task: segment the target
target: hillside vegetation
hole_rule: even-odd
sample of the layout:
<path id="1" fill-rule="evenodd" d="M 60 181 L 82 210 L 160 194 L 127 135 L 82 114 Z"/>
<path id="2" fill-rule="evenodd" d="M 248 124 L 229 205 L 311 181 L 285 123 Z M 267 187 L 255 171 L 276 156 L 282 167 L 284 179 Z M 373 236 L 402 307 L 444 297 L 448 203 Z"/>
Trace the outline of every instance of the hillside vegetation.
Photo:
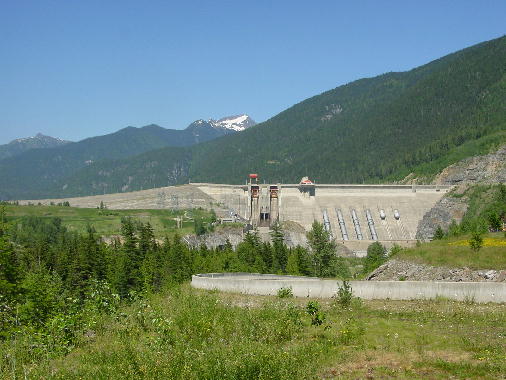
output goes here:
<path id="1" fill-rule="evenodd" d="M 258 172 L 265 181 L 296 182 L 305 174 L 319 182 L 358 183 L 400 180 L 410 173 L 429 179 L 446 166 L 468 156 L 487 153 L 506 141 L 506 37 L 501 37 L 457 52 L 407 72 L 390 73 L 353 82 L 308 99 L 286 110 L 269 120 L 239 134 L 229 135 L 188 148 L 166 148 L 115 161 L 98 161 L 76 172 L 69 172 L 56 178 L 49 174 L 43 177 L 38 174 L 40 167 L 26 168 L 23 163 L 4 161 L 0 166 L 0 176 L 10 179 L 0 190 L 0 196 L 11 198 L 30 198 L 56 196 L 86 195 L 107 192 L 125 191 L 183 183 L 190 179 L 194 182 L 204 181 L 230 183 L 242 183 L 247 173 Z"/>
<path id="2" fill-rule="evenodd" d="M 422 243 L 416 247 L 404 249 L 393 257 L 397 259 L 435 266 L 442 266 L 450 268 L 468 268 L 474 270 L 487 269 L 502 270 L 506 270 L 506 238 L 503 233 L 483 234 L 483 245 L 477 252 L 470 248 L 469 241 L 472 236 L 468 234 L 457 236 L 449 237 L 427 243 Z"/>
<path id="3" fill-rule="evenodd" d="M 150 125 L 140 128 L 128 127 L 111 134 L 89 138 L 75 143 L 68 143 L 63 146 L 43 149 L 33 149 L 13 157 L 0 159 L 0 177 L 10 179 L 1 183 L 0 188 L 0 199 L 11 199 L 32 198 L 39 194 L 53 195 L 59 192 L 65 192 L 65 182 L 61 183 L 61 178 L 73 178 L 75 172 L 82 168 L 78 182 L 86 183 L 86 192 L 92 192 L 98 188 L 104 189 L 94 170 L 91 176 L 87 176 L 89 166 L 94 162 L 107 160 L 102 165 L 100 175 L 106 178 L 110 177 L 109 166 L 120 170 L 114 175 L 121 178 L 117 181 L 110 180 L 105 190 L 109 192 L 120 192 L 128 188 L 129 177 L 133 176 L 137 177 L 144 176 L 145 180 L 144 189 L 153 182 L 151 178 L 144 175 L 143 171 L 135 172 L 136 163 L 142 161 L 141 167 L 150 166 L 150 161 L 140 156 L 130 164 L 128 158 L 164 147 L 171 147 L 167 159 L 171 162 L 184 162 L 184 155 L 176 154 L 184 147 L 225 135 L 232 132 L 226 129 L 214 128 L 208 123 L 193 123 L 184 130 L 176 130 L 166 129 L 156 125 Z M 165 173 L 160 173 L 166 180 L 170 180 Z M 122 168 L 126 168 L 125 172 L 120 172 Z M 126 177 L 128 182 L 123 182 Z"/>

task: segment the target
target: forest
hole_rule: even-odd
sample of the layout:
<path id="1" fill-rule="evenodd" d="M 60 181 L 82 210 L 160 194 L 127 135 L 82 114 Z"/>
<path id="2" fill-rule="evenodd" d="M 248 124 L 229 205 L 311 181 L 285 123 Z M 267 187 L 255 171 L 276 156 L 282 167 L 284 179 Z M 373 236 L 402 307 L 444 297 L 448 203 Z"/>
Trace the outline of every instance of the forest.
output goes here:
<path id="1" fill-rule="evenodd" d="M 70 231 L 58 217 L 48 218 L 29 216 L 9 219 L 2 210 L 0 217 L 0 328 L 2 339 L 8 339 L 18 334 L 35 334 L 42 340 L 63 339 L 58 344 L 69 347 L 88 324 L 94 313 L 106 312 L 145 295 L 155 293 L 190 280 L 192 274 L 211 272 L 253 272 L 348 278 L 351 274 L 346 260 L 335 256 L 335 243 L 331 242 L 322 224 L 316 222 L 308 236 L 311 248 L 288 248 L 284 243 L 282 230 L 278 225 L 273 230 L 271 243 L 262 242 L 255 232 L 246 234 L 244 241 L 233 249 L 230 243 L 216 249 L 210 249 L 204 246 L 194 249 L 188 248 L 177 234 L 172 238 L 156 239 L 151 225 L 129 217 L 121 218 L 121 236 L 106 244 L 90 224 L 85 233 Z M 381 257 L 385 253 L 382 247 L 378 244 Z M 202 226 L 195 222 L 196 229 L 200 230 Z"/>

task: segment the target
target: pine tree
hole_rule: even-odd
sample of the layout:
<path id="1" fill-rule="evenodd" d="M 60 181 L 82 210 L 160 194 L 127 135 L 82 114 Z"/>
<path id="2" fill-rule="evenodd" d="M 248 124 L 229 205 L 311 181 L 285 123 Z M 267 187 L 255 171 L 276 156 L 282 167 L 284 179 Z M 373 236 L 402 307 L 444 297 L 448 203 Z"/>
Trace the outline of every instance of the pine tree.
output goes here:
<path id="1" fill-rule="evenodd" d="M 6 226 L 4 219 L 4 207 L 0 211 L 0 293 L 5 299 L 3 301 L 0 296 L 0 302 L 5 301 L 13 301 L 17 296 L 19 291 L 18 286 L 19 275 L 18 270 L 18 265 L 14 248 L 7 235 Z"/>
<path id="2" fill-rule="evenodd" d="M 323 224 L 316 221 L 313 221 L 312 228 L 307 234 L 308 242 L 311 248 L 314 268 L 316 275 L 322 277 L 334 275 L 334 264 L 336 257 L 336 247 L 334 242 L 330 240 L 330 234 L 324 229 Z"/>
<path id="3" fill-rule="evenodd" d="M 286 272 L 291 275 L 300 275 L 299 268 L 299 260 L 297 252 L 294 250 L 290 250 L 288 257 L 286 269 Z"/>
<path id="4" fill-rule="evenodd" d="M 279 223 L 277 221 L 272 228 L 271 234 L 271 238 L 273 246 L 273 257 L 274 255 L 273 269 L 277 272 L 281 272 L 285 274 L 288 257 L 287 247 L 284 243 L 284 234 Z"/>
<path id="5" fill-rule="evenodd" d="M 170 271 L 172 280 L 178 283 L 181 283 L 190 279 L 192 274 L 192 267 L 187 249 L 185 245 L 181 241 L 179 235 L 176 234 L 173 239 L 173 243 L 170 249 Z"/>
<path id="6" fill-rule="evenodd" d="M 124 265 L 125 274 L 127 282 L 127 289 L 135 289 L 140 284 L 141 280 L 140 267 L 142 263 L 142 257 L 137 245 L 138 241 L 133 220 L 130 218 L 123 218 L 121 221 L 121 231 L 123 239 Z"/>

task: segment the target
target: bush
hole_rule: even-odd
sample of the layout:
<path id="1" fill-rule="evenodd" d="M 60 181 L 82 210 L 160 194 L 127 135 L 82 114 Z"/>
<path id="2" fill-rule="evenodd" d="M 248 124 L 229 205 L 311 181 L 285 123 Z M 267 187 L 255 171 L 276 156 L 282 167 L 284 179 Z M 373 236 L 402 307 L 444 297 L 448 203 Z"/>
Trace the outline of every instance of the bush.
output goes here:
<path id="1" fill-rule="evenodd" d="M 306 309 L 307 313 L 311 316 L 311 324 L 314 326 L 318 326 L 322 325 L 325 319 L 325 314 L 320 310 L 320 306 L 318 302 L 316 301 L 311 301 L 307 303 Z"/>
<path id="2" fill-rule="evenodd" d="M 352 288 L 349 282 L 344 280 L 341 286 L 338 282 L 338 290 L 335 296 L 335 299 L 338 305 L 344 308 L 349 307 L 354 297 L 353 298 Z"/>
<path id="3" fill-rule="evenodd" d="M 477 252 L 480 250 L 483 245 L 483 239 L 480 232 L 476 231 L 477 232 L 473 232 L 473 233 L 470 240 L 469 239 L 469 244 L 470 246 L 473 251 Z"/>
<path id="4" fill-rule="evenodd" d="M 375 242 L 368 246 L 367 255 L 365 259 L 364 266 L 364 272 L 369 273 L 377 268 L 386 261 L 386 250 L 384 246 L 378 242 Z"/>
<path id="5" fill-rule="evenodd" d="M 291 287 L 283 287 L 278 290 L 277 295 L 280 298 L 293 298 L 293 294 L 292 289 Z"/>
<path id="6" fill-rule="evenodd" d="M 442 230 L 441 226 L 438 226 L 435 231 L 434 234 L 433 239 L 435 240 L 439 240 L 443 239 L 445 235 L 443 229 Z"/>
<path id="7" fill-rule="evenodd" d="M 399 245 L 396 242 L 391 248 L 388 255 L 393 256 L 401 252 L 402 252 L 403 248 Z"/>

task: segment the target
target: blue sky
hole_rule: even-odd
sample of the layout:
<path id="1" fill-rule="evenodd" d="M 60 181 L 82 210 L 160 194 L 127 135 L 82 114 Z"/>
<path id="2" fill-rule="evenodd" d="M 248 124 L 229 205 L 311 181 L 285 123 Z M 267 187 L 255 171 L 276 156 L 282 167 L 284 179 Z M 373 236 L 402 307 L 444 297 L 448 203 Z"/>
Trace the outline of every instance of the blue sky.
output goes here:
<path id="1" fill-rule="evenodd" d="M 75 141 L 86 137 L 109 133 L 130 125 L 137 127 L 152 123 L 168 128 L 182 129 L 194 120 L 212 118 L 247 112 L 257 121 L 263 121 L 306 98 L 354 80 L 391 71 L 404 71 L 470 45 L 504 35 L 506 31 L 506 1 L 297 1 L 293 0 L 263 1 L 151 1 L 40 0 L 34 1 L 0 0 L 0 144 L 16 138 L 34 135 L 38 132 Z"/>

